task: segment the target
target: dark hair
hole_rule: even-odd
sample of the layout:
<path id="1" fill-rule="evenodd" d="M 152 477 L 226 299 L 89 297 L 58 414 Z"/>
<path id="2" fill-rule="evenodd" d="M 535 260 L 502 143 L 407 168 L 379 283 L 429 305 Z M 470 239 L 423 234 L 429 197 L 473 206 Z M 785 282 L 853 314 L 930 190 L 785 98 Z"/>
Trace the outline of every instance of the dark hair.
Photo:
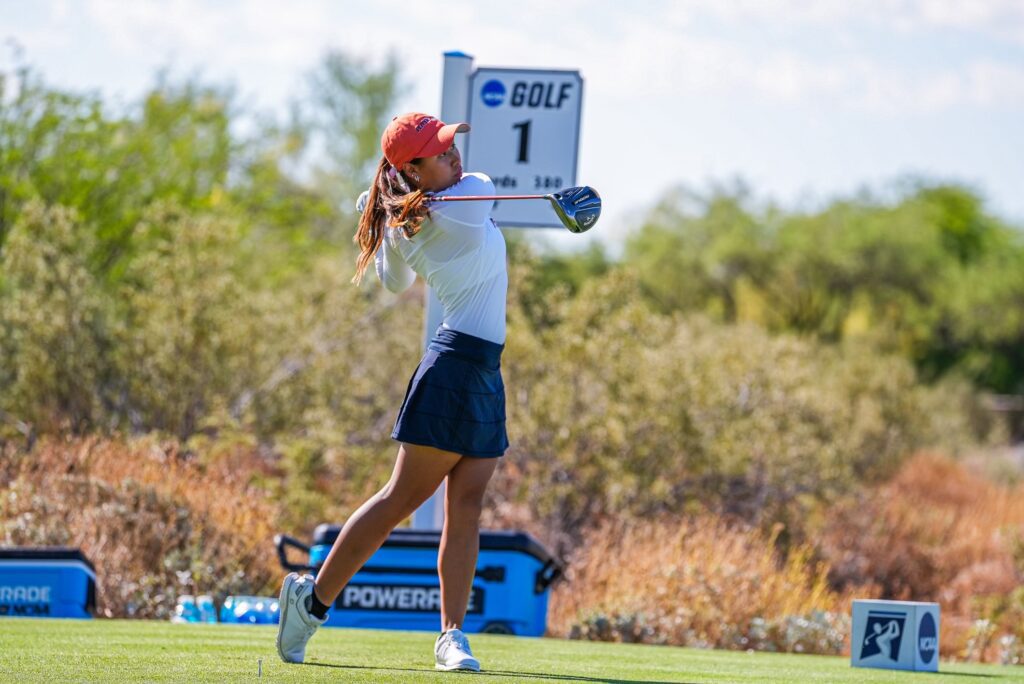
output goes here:
<path id="1" fill-rule="evenodd" d="M 418 189 L 409 190 L 400 171 L 394 169 L 383 156 L 379 163 L 354 239 L 361 249 L 356 261 L 356 273 L 351 282 L 359 284 L 366 269 L 383 242 L 386 227 L 400 228 L 409 239 L 418 233 L 429 214 L 429 210 L 424 193 Z M 416 159 L 410 163 L 418 164 L 421 160 Z"/>

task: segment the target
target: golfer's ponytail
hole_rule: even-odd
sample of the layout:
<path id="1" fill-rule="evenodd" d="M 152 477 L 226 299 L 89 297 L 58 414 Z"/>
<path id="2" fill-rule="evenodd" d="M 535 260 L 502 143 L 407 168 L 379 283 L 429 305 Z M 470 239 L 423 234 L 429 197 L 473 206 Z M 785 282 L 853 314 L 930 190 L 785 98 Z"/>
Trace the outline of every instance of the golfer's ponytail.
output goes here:
<path id="1" fill-rule="evenodd" d="M 429 213 L 425 194 L 417 189 L 411 191 L 402 173 L 393 168 L 383 156 L 379 163 L 354 239 L 361 249 L 356 261 L 356 273 L 351 282 L 359 284 L 365 271 L 383 242 L 386 226 L 400 228 L 408 239 L 418 233 Z"/>

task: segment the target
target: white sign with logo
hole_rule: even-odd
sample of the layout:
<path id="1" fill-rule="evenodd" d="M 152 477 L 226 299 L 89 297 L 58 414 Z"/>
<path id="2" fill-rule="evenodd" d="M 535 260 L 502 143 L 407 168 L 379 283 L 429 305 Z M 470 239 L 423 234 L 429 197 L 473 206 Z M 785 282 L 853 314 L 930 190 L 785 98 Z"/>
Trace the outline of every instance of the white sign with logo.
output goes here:
<path id="1" fill-rule="evenodd" d="M 498 68 L 479 68 L 469 78 L 469 96 L 468 121 L 472 128 L 463 148 L 464 168 L 484 172 L 494 181 L 497 194 L 546 194 L 575 186 L 579 141 L 583 80 L 577 70 L 533 70 Z M 517 201 L 497 202 L 492 217 L 502 226 L 561 227 L 548 201 Z"/>
<path id="2" fill-rule="evenodd" d="M 938 671 L 939 649 L 939 625 L 940 609 L 937 603 L 867 600 L 854 600 L 852 609 L 851 666 L 901 670 Z"/>

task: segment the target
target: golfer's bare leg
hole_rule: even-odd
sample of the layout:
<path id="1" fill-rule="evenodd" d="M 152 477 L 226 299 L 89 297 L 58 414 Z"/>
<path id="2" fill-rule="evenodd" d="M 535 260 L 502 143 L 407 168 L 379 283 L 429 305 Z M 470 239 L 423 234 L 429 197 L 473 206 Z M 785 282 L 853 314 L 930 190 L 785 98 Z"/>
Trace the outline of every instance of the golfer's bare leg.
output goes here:
<path id="1" fill-rule="evenodd" d="M 448 475 L 445 505 L 445 522 L 440 544 L 438 569 L 440 578 L 441 598 L 441 630 L 445 631 L 462 627 L 468 605 L 479 549 L 479 523 L 485 491 L 497 464 L 498 458 L 475 458 L 465 457 L 458 462 Z"/>
<path id="2" fill-rule="evenodd" d="M 436 491 L 444 479 L 461 458 L 458 454 L 429 447 L 401 444 L 393 473 L 388 483 L 349 517 L 317 575 L 315 589 L 318 599 L 330 606 L 354 575 L 383 543 L 394 528 L 411 514 Z"/>

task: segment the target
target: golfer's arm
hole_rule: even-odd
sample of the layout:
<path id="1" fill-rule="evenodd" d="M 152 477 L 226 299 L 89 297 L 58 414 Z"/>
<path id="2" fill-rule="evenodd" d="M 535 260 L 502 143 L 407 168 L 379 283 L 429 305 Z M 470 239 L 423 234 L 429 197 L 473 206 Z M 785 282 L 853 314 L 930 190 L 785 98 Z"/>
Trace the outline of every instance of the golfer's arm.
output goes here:
<path id="1" fill-rule="evenodd" d="M 397 293 L 403 291 L 412 285 L 415 279 L 415 273 L 408 265 L 399 252 L 390 245 L 389 241 L 386 236 L 375 255 L 375 268 L 379 279 L 388 290 Z M 363 191 L 356 202 L 356 208 L 361 214 L 364 210 L 368 200 L 369 191 Z"/>
<path id="2" fill-rule="evenodd" d="M 391 246 L 389 241 L 386 237 L 375 255 L 375 264 L 378 277 L 384 286 L 390 291 L 396 293 L 401 292 L 410 287 L 415 280 L 415 273 L 398 251 Z"/>
<path id="3" fill-rule="evenodd" d="M 448 220 L 460 226 L 473 226 L 482 227 L 489 218 L 494 202 L 487 200 L 479 201 L 447 202 L 433 203 L 430 208 L 434 218 L 440 217 Z M 468 173 L 455 185 L 439 194 L 443 196 L 493 196 L 495 192 L 493 183 L 486 175 L 479 173 Z"/>

